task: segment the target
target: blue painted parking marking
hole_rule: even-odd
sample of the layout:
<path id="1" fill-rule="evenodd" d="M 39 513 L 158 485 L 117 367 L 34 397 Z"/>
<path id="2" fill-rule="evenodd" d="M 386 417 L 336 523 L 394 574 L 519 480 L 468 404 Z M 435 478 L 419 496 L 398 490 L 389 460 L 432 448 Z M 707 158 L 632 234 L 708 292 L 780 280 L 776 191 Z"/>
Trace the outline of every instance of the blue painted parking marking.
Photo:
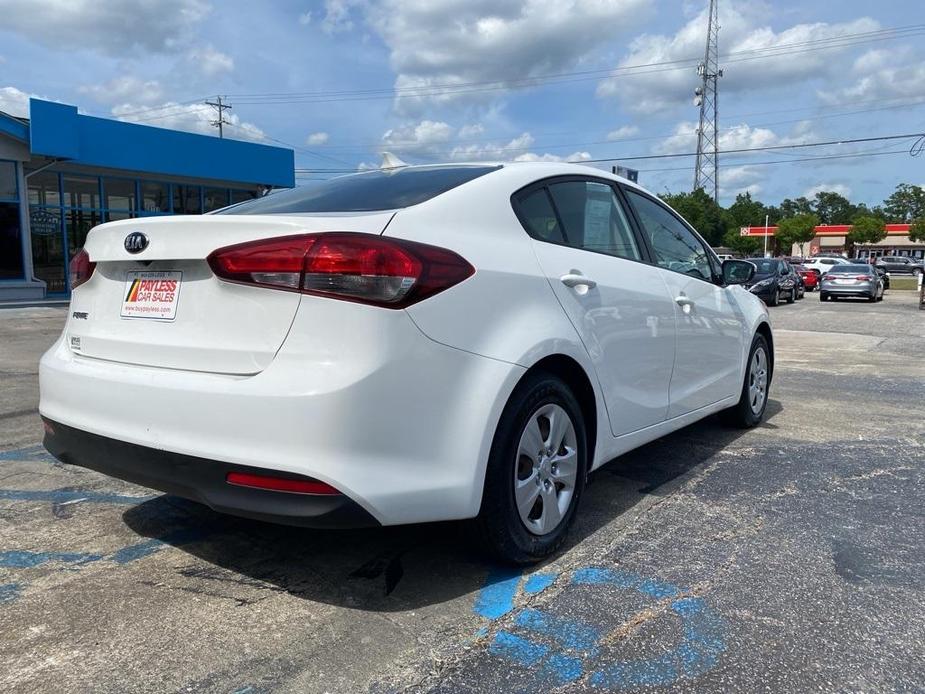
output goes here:
<path id="1" fill-rule="evenodd" d="M 698 677 L 715 667 L 726 648 L 724 621 L 707 604 L 702 597 L 688 595 L 685 590 L 672 583 L 626 571 L 599 567 L 584 567 L 562 577 L 549 573 L 534 574 L 523 581 L 508 570 L 491 572 L 475 604 L 475 612 L 493 621 L 512 613 L 509 627 L 496 633 L 489 644 L 488 653 L 526 669 L 537 687 L 565 685 L 584 677 L 592 687 L 607 690 L 631 689 L 648 686 L 663 686 Z M 680 620 L 683 637 L 673 650 L 648 658 L 607 661 L 605 640 L 610 627 L 566 619 L 535 608 L 514 609 L 519 590 L 525 595 L 537 595 L 561 578 L 566 578 L 569 586 L 585 586 L 609 592 L 608 598 L 618 597 L 620 591 L 632 590 L 661 606 L 669 617 Z M 476 635 L 483 636 L 490 632 L 484 626 Z"/>
<path id="2" fill-rule="evenodd" d="M 61 563 L 78 565 L 100 560 L 103 556 L 96 554 L 65 552 L 37 552 L 21 550 L 0 551 L 0 567 L 7 568 L 32 568 L 47 563 Z"/>
<path id="3" fill-rule="evenodd" d="M 19 583 L 8 583 L 6 584 L 0 584 L 0 604 L 9 603 L 14 602 L 19 596 L 23 586 Z"/>
<path id="4" fill-rule="evenodd" d="M 0 451 L 0 462 L 13 461 L 54 462 L 54 459 L 41 444 L 5 451 Z"/>

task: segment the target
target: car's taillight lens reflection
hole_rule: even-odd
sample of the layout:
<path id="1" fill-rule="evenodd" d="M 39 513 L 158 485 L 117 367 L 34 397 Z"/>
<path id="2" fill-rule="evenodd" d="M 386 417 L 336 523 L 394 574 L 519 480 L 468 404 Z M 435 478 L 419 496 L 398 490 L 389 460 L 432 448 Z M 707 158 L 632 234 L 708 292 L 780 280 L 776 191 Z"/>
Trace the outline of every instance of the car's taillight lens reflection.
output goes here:
<path id="1" fill-rule="evenodd" d="M 466 279 L 476 271 L 470 264 L 454 252 L 425 244 L 361 233 L 343 232 L 327 232 L 254 241 L 218 249 L 208 257 L 208 262 L 216 276 L 229 281 L 324 296 L 392 308 L 402 308 L 440 292 Z"/>
<path id="2" fill-rule="evenodd" d="M 72 290 L 89 280 L 93 273 L 96 264 L 90 261 L 89 255 L 85 249 L 81 248 L 71 259 L 69 265 L 69 276 L 70 288 Z"/>

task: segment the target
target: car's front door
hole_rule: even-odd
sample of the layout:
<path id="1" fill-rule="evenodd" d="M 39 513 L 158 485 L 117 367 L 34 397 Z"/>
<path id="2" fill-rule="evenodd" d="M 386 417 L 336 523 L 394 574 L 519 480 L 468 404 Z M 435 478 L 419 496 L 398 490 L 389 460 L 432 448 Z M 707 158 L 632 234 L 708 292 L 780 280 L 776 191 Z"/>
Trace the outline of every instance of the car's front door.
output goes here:
<path id="1" fill-rule="evenodd" d="M 514 203 L 518 216 L 532 238 L 535 253 L 555 295 L 574 326 L 592 360 L 602 390 L 613 434 L 623 435 L 666 420 L 670 380 L 675 351 L 675 310 L 656 268 L 644 261 L 644 247 L 636 236 L 615 187 L 609 181 L 579 177 L 550 179 L 515 194 Z"/>
<path id="2" fill-rule="evenodd" d="M 660 201 L 628 187 L 626 192 L 640 225 L 648 240 L 655 261 L 674 300 L 677 319 L 678 341 L 674 369 L 670 384 L 669 419 L 710 405 L 738 393 L 741 387 L 741 370 L 744 362 L 745 338 L 744 317 L 731 291 L 721 285 L 721 267 L 700 237 Z"/>

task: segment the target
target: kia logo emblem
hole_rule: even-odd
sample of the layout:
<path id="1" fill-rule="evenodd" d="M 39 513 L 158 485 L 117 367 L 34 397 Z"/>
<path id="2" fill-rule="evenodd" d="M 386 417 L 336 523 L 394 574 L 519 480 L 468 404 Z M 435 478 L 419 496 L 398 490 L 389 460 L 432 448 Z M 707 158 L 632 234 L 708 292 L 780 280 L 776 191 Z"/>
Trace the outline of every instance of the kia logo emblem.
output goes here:
<path id="1" fill-rule="evenodd" d="M 138 253 L 146 249 L 149 243 L 148 238 L 144 233 L 138 232 L 134 232 L 125 237 L 124 244 L 125 250 L 130 253 Z"/>

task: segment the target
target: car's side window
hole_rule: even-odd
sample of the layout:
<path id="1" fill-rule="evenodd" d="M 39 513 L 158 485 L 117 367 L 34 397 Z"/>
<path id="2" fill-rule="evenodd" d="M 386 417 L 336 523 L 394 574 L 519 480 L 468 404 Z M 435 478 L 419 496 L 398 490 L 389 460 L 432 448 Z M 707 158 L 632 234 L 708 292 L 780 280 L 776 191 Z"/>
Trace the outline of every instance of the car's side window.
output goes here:
<path id="1" fill-rule="evenodd" d="M 679 272 L 707 281 L 712 281 L 713 275 L 707 252 L 701 241 L 664 206 L 630 189 L 626 189 L 626 193 L 637 214 L 644 232 L 649 239 L 657 264 L 664 268 Z"/>
<path id="2" fill-rule="evenodd" d="M 567 244 L 574 247 L 640 261 L 641 255 L 627 217 L 612 186 L 606 183 L 588 180 L 552 182 L 548 189 L 563 225 Z"/>
<path id="3" fill-rule="evenodd" d="M 556 243 L 565 243 L 564 236 L 548 194 L 545 188 L 537 188 L 522 195 L 517 198 L 517 209 L 518 215 L 530 236 L 539 240 Z"/>

